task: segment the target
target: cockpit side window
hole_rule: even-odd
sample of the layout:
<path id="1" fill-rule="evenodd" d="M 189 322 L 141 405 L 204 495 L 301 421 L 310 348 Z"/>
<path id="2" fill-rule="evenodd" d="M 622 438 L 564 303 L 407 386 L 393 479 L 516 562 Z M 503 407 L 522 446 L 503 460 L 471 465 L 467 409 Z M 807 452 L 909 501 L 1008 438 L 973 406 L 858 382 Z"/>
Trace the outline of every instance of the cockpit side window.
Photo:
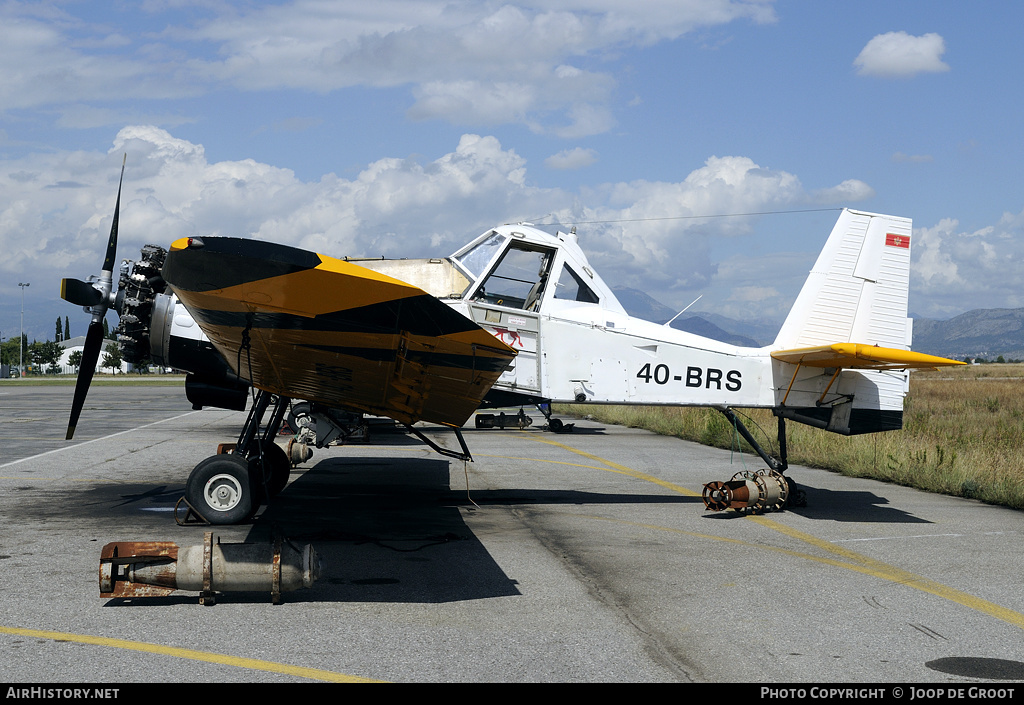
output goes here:
<path id="1" fill-rule="evenodd" d="M 501 259 L 477 290 L 472 299 L 499 305 L 533 311 L 538 309 L 544 292 L 554 255 L 554 250 L 525 245 L 512 244 Z"/>
<path id="2" fill-rule="evenodd" d="M 554 298 L 561 300 L 566 300 L 584 303 L 599 303 L 599 298 L 585 282 L 567 263 L 563 267 L 555 288 Z"/>

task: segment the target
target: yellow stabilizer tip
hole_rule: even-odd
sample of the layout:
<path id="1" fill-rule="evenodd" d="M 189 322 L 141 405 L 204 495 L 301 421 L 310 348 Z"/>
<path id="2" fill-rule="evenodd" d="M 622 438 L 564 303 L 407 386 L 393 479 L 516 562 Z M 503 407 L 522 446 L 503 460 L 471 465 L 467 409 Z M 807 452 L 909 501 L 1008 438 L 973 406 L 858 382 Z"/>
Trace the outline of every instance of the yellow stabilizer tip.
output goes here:
<path id="1" fill-rule="evenodd" d="M 772 358 L 788 363 L 814 367 L 830 368 L 869 369 L 922 369 L 967 364 L 963 362 L 912 351 L 857 343 L 837 343 L 835 344 L 771 352 Z"/>

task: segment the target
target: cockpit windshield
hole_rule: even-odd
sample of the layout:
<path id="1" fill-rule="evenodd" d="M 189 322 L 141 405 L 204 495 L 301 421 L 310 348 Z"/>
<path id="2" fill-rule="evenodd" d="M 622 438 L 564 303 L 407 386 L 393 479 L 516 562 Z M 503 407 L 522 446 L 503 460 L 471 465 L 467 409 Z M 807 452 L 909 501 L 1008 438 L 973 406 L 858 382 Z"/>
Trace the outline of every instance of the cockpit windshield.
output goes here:
<path id="1" fill-rule="evenodd" d="M 457 257 L 453 257 L 470 275 L 473 280 L 477 279 L 485 270 L 487 265 L 501 247 L 506 237 L 496 232 L 492 232 L 491 236 Z"/>
<path id="2" fill-rule="evenodd" d="M 507 250 L 492 271 L 476 290 L 473 299 L 508 307 L 536 311 L 540 304 L 554 257 L 554 250 L 535 246 L 514 243 Z"/>

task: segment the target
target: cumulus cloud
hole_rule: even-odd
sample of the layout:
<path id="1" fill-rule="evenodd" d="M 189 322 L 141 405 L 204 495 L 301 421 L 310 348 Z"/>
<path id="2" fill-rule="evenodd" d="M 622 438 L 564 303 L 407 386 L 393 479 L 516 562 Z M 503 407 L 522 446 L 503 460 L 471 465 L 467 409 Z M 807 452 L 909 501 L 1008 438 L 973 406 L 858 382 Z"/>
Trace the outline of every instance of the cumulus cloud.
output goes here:
<path id="1" fill-rule="evenodd" d="M 865 182 L 855 179 L 848 179 L 834 187 L 818 190 L 813 195 L 813 200 L 818 203 L 827 204 L 841 202 L 850 203 L 865 200 L 875 195 L 875 191 Z"/>
<path id="2" fill-rule="evenodd" d="M 744 306 L 755 305 L 764 301 L 774 299 L 780 297 L 780 293 L 775 287 L 769 286 L 741 286 L 733 288 L 728 299 L 731 301 L 738 302 Z"/>
<path id="3" fill-rule="evenodd" d="M 6 197 L 0 205 L 0 292 L 20 277 L 29 277 L 38 291 L 57 291 L 61 276 L 83 277 L 97 271 L 110 224 L 122 154 L 128 153 L 120 226 L 120 256 L 131 257 L 147 242 L 163 245 L 187 235 L 226 235 L 272 240 L 334 255 L 409 257 L 445 256 L 491 226 L 551 214 L 546 223 L 577 226 L 581 243 L 595 266 L 612 285 L 636 287 L 671 305 L 686 305 L 699 293 L 725 315 L 782 317 L 817 252 L 777 252 L 769 241 L 750 250 L 750 233 L 763 235 L 770 222 L 752 217 L 709 217 L 819 206 L 830 196 L 837 207 L 871 191 L 865 183 L 849 179 L 831 188 L 806 189 L 795 174 L 739 156 L 711 157 L 680 180 L 615 182 L 571 192 L 533 185 L 526 160 L 491 136 L 465 133 L 450 151 L 434 158 L 389 157 L 370 162 L 349 179 L 331 173 L 312 180 L 299 179 L 291 170 L 254 160 L 211 161 L 204 147 L 156 127 L 140 125 L 119 130 L 108 152 L 50 152 L 0 160 L 0 188 Z M 1024 291 L 1024 212 L 1007 213 L 990 225 L 965 230 L 952 218 L 914 229 L 912 287 L 915 312 L 937 317 L 975 307 L 1024 305 L 1014 291 Z"/>
<path id="4" fill-rule="evenodd" d="M 670 301 L 683 290 L 706 285 L 717 273 L 710 251 L 712 242 L 751 232 L 751 218 L 709 218 L 704 216 L 781 209 L 820 201 L 819 192 L 807 192 L 794 174 L 761 166 L 745 156 L 713 157 L 678 182 L 633 181 L 606 184 L 574 193 L 531 185 L 525 159 L 490 135 L 464 134 L 453 150 L 432 160 L 392 157 L 369 162 L 352 179 L 330 174 L 305 182 L 290 170 L 253 160 L 211 161 L 203 147 L 154 126 L 130 126 L 118 131 L 108 152 L 56 152 L 0 161 L 0 186 L 7 198 L 0 206 L 1 281 L 28 271 L 51 280 L 54 291 L 61 276 L 83 277 L 97 270 L 110 224 L 122 153 L 128 155 L 120 224 L 120 255 L 131 258 L 147 242 L 166 246 L 176 238 L 194 235 L 236 236 L 272 240 L 337 256 L 444 257 L 492 225 L 551 214 L 550 223 L 578 224 L 581 240 L 595 265 L 612 284 L 638 287 Z"/>
<path id="5" fill-rule="evenodd" d="M 870 40 L 853 62 L 859 75 L 874 76 L 886 78 L 907 78 L 923 73 L 935 73 L 949 71 L 950 67 L 940 59 L 945 52 L 945 42 L 942 36 L 935 33 L 913 36 L 903 31 L 879 34 Z"/>
<path id="6" fill-rule="evenodd" d="M 562 151 L 549 157 L 545 161 L 545 165 L 549 168 L 557 170 L 572 170 L 582 168 L 591 165 L 597 161 L 597 154 L 595 150 L 577 147 L 572 149 Z"/>
<path id="7" fill-rule="evenodd" d="M 754 217 L 708 217 L 769 211 L 820 202 L 820 196 L 806 191 L 794 174 L 761 166 L 745 156 L 712 157 L 679 182 L 636 181 L 607 184 L 598 189 L 584 191 L 572 207 L 555 211 L 555 217 L 562 223 L 579 223 L 580 239 L 596 267 L 614 284 L 641 289 L 670 304 L 713 284 L 721 278 L 720 264 L 711 259 L 712 244 L 752 232 Z M 798 287 L 807 271 L 798 267 L 767 274 L 763 280 L 777 282 L 787 277 L 797 276 L 792 288 Z M 741 312 L 750 313 L 750 307 L 745 305 Z"/>
<path id="8" fill-rule="evenodd" d="M 76 6 L 63 7 L 59 21 L 43 20 L 28 2 L 0 5 L 0 103 L 5 109 L 61 106 L 112 97 L 163 100 L 204 94 L 227 87 L 249 91 L 285 89 L 324 93 L 355 86 L 408 88 L 413 99 L 407 113 L 411 119 L 439 119 L 459 125 L 523 124 L 535 131 L 573 138 L 602 133 L 615 124 L 611 108 L 615 87 L 614 56 L 624 48 L 669 41 L 700 28 L 742 20 L 771 23 L 776 17 L 767 0 L 663 0 L 629 4 L 575 0 L 520 0 L 511 2 L 464 0 L 380 0 L 370 3 L 326 3 L 319 0 L 292 0 L 284 3 L 210 4 L 198 13 L 184 13 L 178 3 L 145 3 L 153 33 L 119 32 L 74 16 Z M 107 119 L 101 111 L 85 116 L 80 106 L 74 119 Z M 596 58 L 609 58 L 602 70 L 585 69 Z"/>
<path id="9" fill-rule="evenodd" d="M 920 284 L 922 291 L 930 293 L 940 292 L 946 287 L 955 287 L 961 291 L 966 283 L 960 275 L 958 268 L 949 251 L 951 238 L 956 238 L 955 232 L 958 222 L 952 219 L 944 219 L 931 228 L 918 228 L 915 233 L 916 237 L 912 240 L 914 247 L 914 276 Z"/>
<path id="10" fill-rule="evenodd" d="M 972 230 L 962 230 L 958 220 L 946 217 L 931 227 L 915 228 L 912 249 L 911 289 L 915 294 L 927 296 L 928 306 L 920 306 L 915 302 L 914 309 L 923 314 L 939 318 L 962 312 L 966 307 L 987 308 L 1024 306 L 1024 299 L 1017 293 L 1024 289 L 1024 212 L 1016 215 L 1006 213 L 997 223 Z"/>
<path id="11" fill-rule="evenodd" d="M 126 37 L 111 34 L 103 27 L 89 29 L 88 24 L 51 8 L 37 8 L 33 3 L 4 3 L 0 8 L 0 102 L 4 110 L 55 105 L 71 105 L 116 97 L 123 100 L 140 98 L 171 99 L 195 95 L 204 89 L 182 80 L 173 64 L 122 52 Z"/>
<path id="12" fill-rule="evenodd" d="M 388 157 L 367 165 L 353 180 L 329 174 L 309 183 L 298 179 L 292 171 L 252 160 L 209 162 L 204 146 L 174 137 L 165 130 L 150 126 L 130 126 L 119 131 L 108 153 L 60 153 L 0 162 L 0 186 L 7 197 L 0 207 L 0 245 L 5 253 L 0 271 L 17 272 L 27 268 L 57 269 L 82 276 L 97 267 L 110 225 L 121 155 L 128 154 L 120 224 L 121 251 L 127 256 L 147 242 L 165 245 L 184 235 L 219 235 L 269 239 L 337 255 L 429 256 L 448 253 L 497 220 L 519 217 L 547 198 L 552 206 L 565 198 L 554 188 L 539 196 L 525 183 L 524 160 L 492 137 L 464 135 L 455 150 L 429 163 Z"/>

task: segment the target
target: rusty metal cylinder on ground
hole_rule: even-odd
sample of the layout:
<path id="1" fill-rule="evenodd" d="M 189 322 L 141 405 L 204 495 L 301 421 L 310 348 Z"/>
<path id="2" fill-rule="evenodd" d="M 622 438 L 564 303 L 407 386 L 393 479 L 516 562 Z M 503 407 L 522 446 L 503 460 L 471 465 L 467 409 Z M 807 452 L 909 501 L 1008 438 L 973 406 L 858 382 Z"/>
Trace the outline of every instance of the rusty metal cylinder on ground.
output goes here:
<path id="1" fill-rule="evenodd" d="M 172 542 L 119 542 L 107 544 L 101 552 L 99 576 L 101 597 L 147 597 L 168 595 L 175 590 L 198 591 L 208 597 L 217 592 L 270 592 L 276 603 L 281 593 L 311 587 L 320 574 L 320 560 L 312 546 L 297 547 L 280 539 L 264 544 L 214 542 L 212 534 L 208 533 L 202 546 L 179 547 Z"/>
<path id="2" fill-rule="evenodd" d="M 284 449 L 292 466 L 296 466 L 310 459 L 313 455 L 313 451 L 304 443 L 298 441 L 293 438 L 289 438 L 287 442 L 277 441 L 277 444 Z"/>
<path id="3" fill-rule="evenodd" d="M 703 499 L 707 510 L 718 511 L 733 510 L 746 513 L 755 513 L 780 510 L 785 506 L 789 496 L 789 487 L 787 479 L 781 474 L 773 471 L 762 473 L 745 471 L 735 474 L 730 481 L 725 482 L 717 481 L 706 484 L 703 489 Z"/>
<path id="4" fill-rule="evenodd" d="M 533 421 L 531 417 L 527 416 L 521 409 L 516 415 L 508 415 L 503 412 L 499 414 L 477 414 L 475 417 L 475 427 L 481 429 L 514 427 L 522 430 L 531 425 Z"/>
<path id="5" fill-rule="evenodd" d="M 276 445 L 280 447 L 287 457 L 292 467 L 299 465 L 308 460 L 313 456 L 313 452 L 306 443 L 301 442 L 292 437 L 285 440 L 275 440 Z M 237 446 L 237 443 L 222 443 L 217 445 L 217 455 L 224 454 L 233 452 Z"/>

